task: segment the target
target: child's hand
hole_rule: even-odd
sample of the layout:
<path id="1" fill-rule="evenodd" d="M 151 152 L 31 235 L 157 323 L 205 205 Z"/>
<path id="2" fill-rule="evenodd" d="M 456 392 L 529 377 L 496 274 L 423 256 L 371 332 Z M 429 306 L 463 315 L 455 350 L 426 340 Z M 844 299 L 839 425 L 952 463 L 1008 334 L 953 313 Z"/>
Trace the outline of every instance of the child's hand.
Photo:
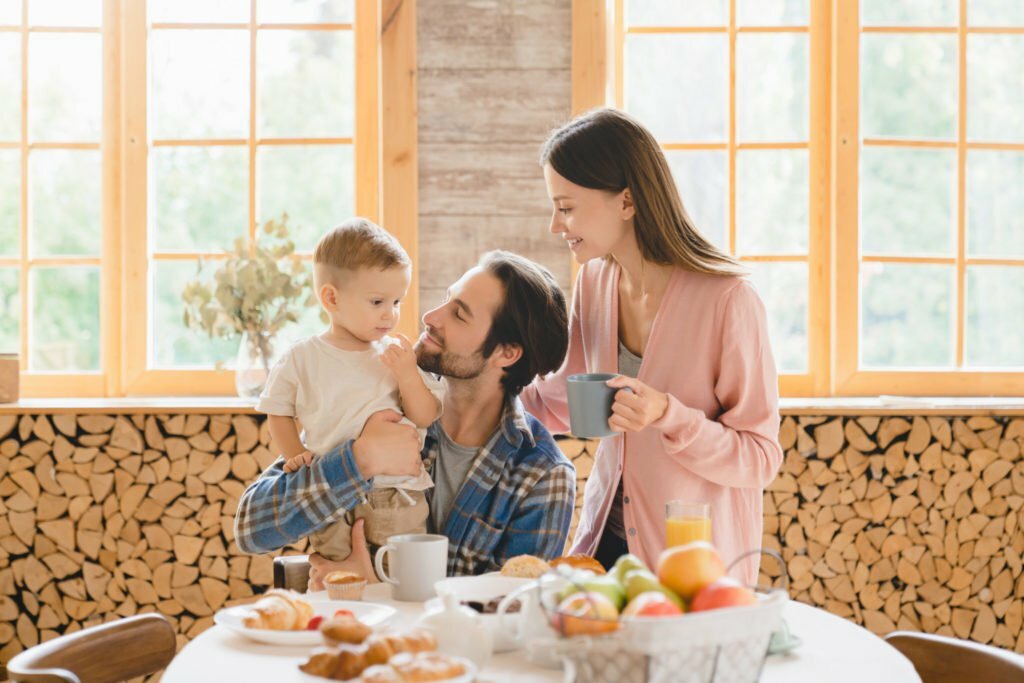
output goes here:
<path id="1" fill-rule="evenodd" d="M 417 366 L 416 355 L 411 342 L 405 335 L 397 334 L 398 343 L 389 345 L 380 358 L 382 363 L 391 370 L 398 378 L 417 374 Z"/>
<path id="2" fill-rule="evenodd" d="M 282 469 L 286 472 L 294 472 L 299 470 L 303 466 L 311 463 L 313 455 L 310 451 L 306 450 L 297 455 L 286 459 Z"/>

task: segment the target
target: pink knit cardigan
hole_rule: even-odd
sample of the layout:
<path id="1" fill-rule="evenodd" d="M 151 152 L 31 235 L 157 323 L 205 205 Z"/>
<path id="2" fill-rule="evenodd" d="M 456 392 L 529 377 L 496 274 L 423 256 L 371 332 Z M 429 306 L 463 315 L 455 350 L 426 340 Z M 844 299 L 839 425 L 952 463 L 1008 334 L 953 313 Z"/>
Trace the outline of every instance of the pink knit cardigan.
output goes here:
<path id="1" fill-rule="evenodd" d="M 582 513 L 571 552 L 594 554 L 621 476 L 624 484 L 624 519 L 629 549 L 653 568 L 666 545 L 665 502 L 674 499 L 710 502 L 713 540 L 727 564 L 744 551 L 762 546 L 762 490 L 772 481 L 784 457 L 778 441 L 779 422 L 777 376 L 768 338 L 764 306 L 748 280 L 700 274 L 676 268 L 666 289 L 645 350 L 637 379 L 670 396 L 666 415 L 642 431 L 602 439 L 585 489 Z M 521 395 L 525 407 L 556 434 L 569 429 L 566 381 L 569 375 L 586 372 L 618 372 L 618 285 L 620 269 L 617 263 L 593 259 L 580 270 L 572 298 L 569 353 L 561 369 L 526 388 Z M 731 574 L 751 585 L 757 581 L 758 557 L 742 562 Z"/>

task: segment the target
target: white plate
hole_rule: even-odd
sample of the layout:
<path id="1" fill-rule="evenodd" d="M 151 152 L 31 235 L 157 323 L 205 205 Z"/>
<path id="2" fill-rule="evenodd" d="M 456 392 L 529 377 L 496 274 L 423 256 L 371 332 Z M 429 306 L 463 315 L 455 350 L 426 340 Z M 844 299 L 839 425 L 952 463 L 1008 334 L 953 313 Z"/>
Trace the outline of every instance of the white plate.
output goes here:
<path id="1" fill-rule="evenodd" d="M 243 619 L 249 607 L 244 605 L 220 609 L 214 616 L 214 622 L 255 641 L 272 645 L 293 646 L 313 646 L 320 645 L 324 642 L 319 630 L 286 631 L 250 628 L 243 626 Z M 389 606 L 353 601 L 339 601 L 308 599 L 315 615 L 331 618 L 338 609 L 346 609 L 352 612 L 357 619 L 370 626 L 377 626 L 383 624 L 395 614 L 396 610 Z"/>
<path id="2" fill-rule="evenodd" d="M 478 668 L 471 660 L 456 656 L 446 655 L 452 659 L 461 663 L 465 669 L 465 673 L 455 678 L 447 679 L 440 683 L 474 683 L 478 674 Z M 331 679 L 308 674 L 299 670 L 298 673 L 301 680 L 307 683 L 322 683 Z M 359 681 L 359 678 L 349 679 L 353 683 Z"/>

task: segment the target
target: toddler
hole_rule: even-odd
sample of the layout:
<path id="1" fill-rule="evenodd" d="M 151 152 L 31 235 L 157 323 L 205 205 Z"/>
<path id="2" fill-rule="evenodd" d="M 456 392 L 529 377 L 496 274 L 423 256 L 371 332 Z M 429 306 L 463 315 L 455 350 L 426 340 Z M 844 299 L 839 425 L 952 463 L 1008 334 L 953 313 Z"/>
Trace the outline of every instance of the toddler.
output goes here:
<path id="1" fill-rule="evenodd" d="M 426 428 L 440 416 L 443 386 L 439 380 L 418 368 L 412 345 L 405 336 L 388 337 L 398 321 L 400 304 L 410 284 L 411 264 L 408 256 L 394 237 L 369 220 L 356 217 L 327 232 L 318 242 L 314 255 L 314 284 L 319 301 L 331 320 L 325 332 L 298 342 L 272 370 L 256 409 L 267 414 L 273 443 L 285 459 L 284 470 L 290 473 L 359 435 L 367 418 L 377 411 L 391 409 L 405 414 L 403 422 L 417 426 L 422 443 Z M 359 518 L 365 518 L 366 537 L 374 550 L 395 534 L 424 532 L 429 508 L 423 491 L 433 485 L 424 468 L 417 477 L 374 476 L 374 487 L 367 499 L 310 537 L 312 549 L 329 560 L 342 560 L 350 554 L 350 526 Z"/>

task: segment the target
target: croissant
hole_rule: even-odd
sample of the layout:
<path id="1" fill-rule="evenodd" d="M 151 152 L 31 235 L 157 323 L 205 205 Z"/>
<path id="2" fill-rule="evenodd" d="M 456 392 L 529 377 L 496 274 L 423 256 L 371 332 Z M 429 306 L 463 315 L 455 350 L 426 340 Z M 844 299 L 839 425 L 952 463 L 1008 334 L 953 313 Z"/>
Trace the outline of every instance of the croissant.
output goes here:
<path id="1" fill-rule="evenodd" d="M 271 589 L 261 599 L 254 603 L 243 618 L 243 625 L 249 628 L 276 630 L 302 630 L 306 628 L 313 615 L 312 607 L 306 602 L 300 598 L 297 592 L 276 589 Z"/>
<path id="2" fill-rule="evenodd" d="M 452 679 L 465 673 L 465 667 L 460 663 L 436 652 L 422 652 L 414 655 L 407 653 L 401 654 L 392 659 L 389 665 L 398 675 L 398 679 L 404 683 L 408 683 L 428 681 L 443 681 Z"/>
<path id="3" fill-rule="evenodd" d="M 351 615 L 343 615 L 326 620 L 320 625 L 319 629 L 328 645 L 337 645 L 343 643 L 358 645 L 364 642 L 372 634 L 372 629 Z"/>
<path id="4" fill-rule="evenodd" d="M 306 673 L 336 680 L 346 680 L 358 677 L 368 668 L 375 665 L 384 665 L 396 654 L 405 652 L 414 653 L 436 650 L 437 644 L 433 635 L 425 631 L 411 631 L 404 634 L 382 633 L 369 636 L 362 645 L 357 647 L 321 648 L 315 651 L 307 662 L 298 667 Z"/>
<path id="5" fill-rule="evenodd" d="M 465 673 L 465 667 L 457 661 L 435 652 L 422 652 L 415 655 L 404 653 L 397 655 L 387 666 L 377 665 L 370 667 L 363 672 L 360 678 L 360 683 L 417 683 L 431 681 L 448 681 Z"/>

